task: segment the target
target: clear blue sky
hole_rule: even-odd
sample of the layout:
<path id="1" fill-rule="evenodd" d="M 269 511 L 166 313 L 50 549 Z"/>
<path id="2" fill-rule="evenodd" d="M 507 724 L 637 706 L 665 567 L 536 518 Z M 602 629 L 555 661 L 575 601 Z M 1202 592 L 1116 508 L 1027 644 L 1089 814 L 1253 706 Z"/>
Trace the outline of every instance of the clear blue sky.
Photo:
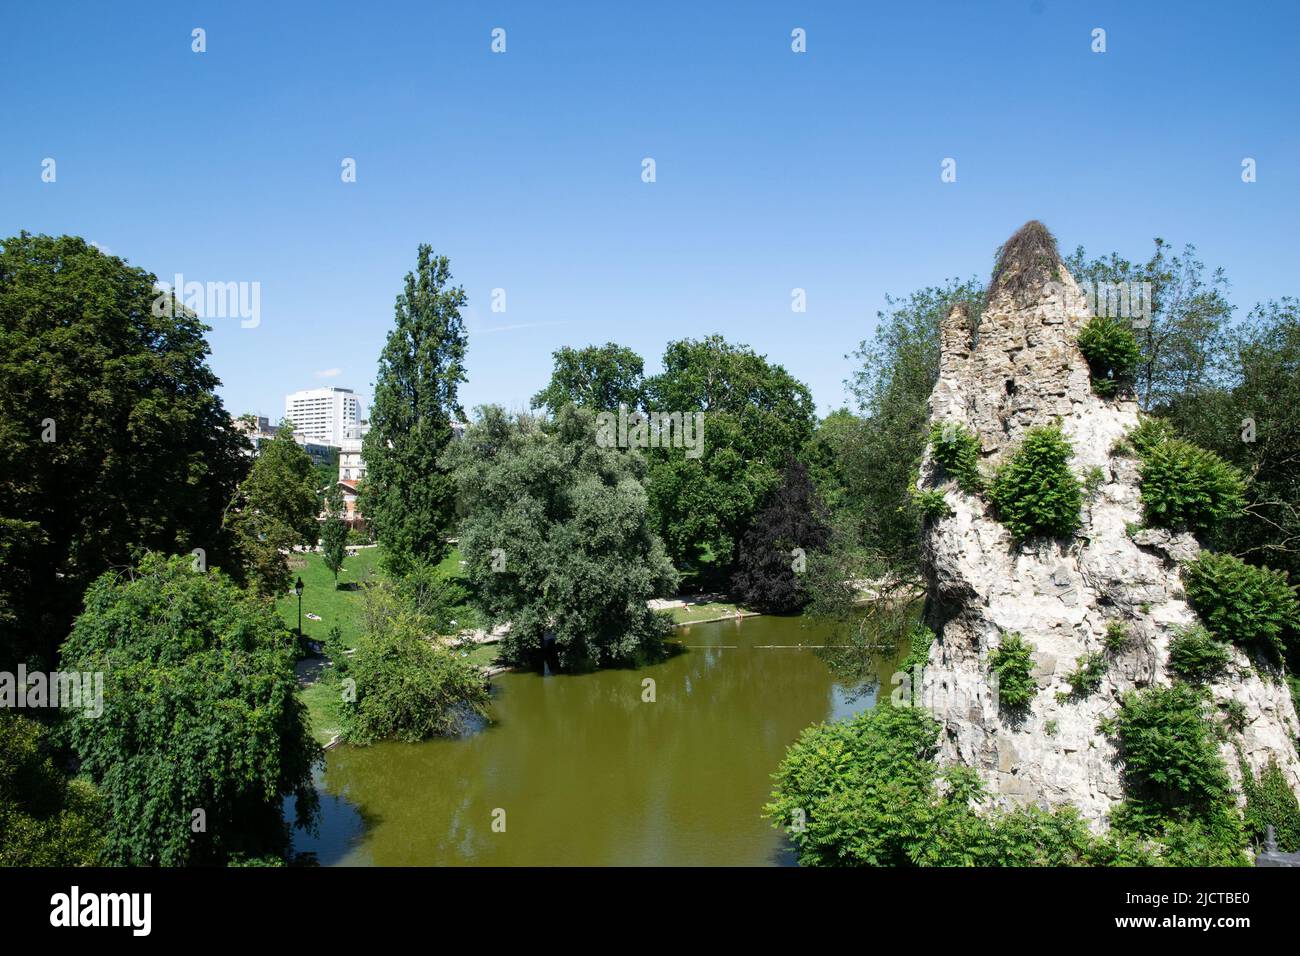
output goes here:
<path id="1" fill-rule="evenodd" d="M 821 412 L 842 404 L 847 352 L 870 333 L 885 297 L 955 276 L 986 275 L 995 246 L 1029 217 L 1045 220 L 1063 245 L 1146 257 L 1153 236 L 1197 244 L 1205 262 L 1227 268 L 1238 308 L 1296 290 L 1300 167 L 1297 91 L 1298 5 L 1180 2 L 678 3 L 7 3 L 0 26 L 6 91 L 0 126 L 0 232 L 76 233 L 163 277 L 262 283 L 262 325 L 215 319 L 212 360 L 229 410 L 281 414 L 283 393 L 320 384 L 350 385 L 368 396 L 396 293 L 421 241 L 446 254 L 470 298 L 467 404 L 521 404 L 547 380 L 553 348 L 613 340 L 638 350 L 654 371 L 668 339 L 719 332 L 772 357 L 811 386 Z M 791 288 L 807 289 L 808 313 L 790 312 Z M 1257 159 L 1258 183 L 1241 183 L 1242 157 Z M 790 52 L 792 28 L 806 28 L 808 53 Z M 358 183 L 340 182 L 342 158 L 356 158 Z M 207 53 L 191 53 L 191 28 L 207 30 Z M 488 310 L 494 287 L 507 289 L 507 313 Z M 507 30 L 507 53 L 490 52 L 492 28 Z M 1092 28 L 1107 30 L 1107 53 L 1090 52 Z M 944 157 L 957 159 L 957 183 L 939 181 Z M 57 183 L 41 183 L 43 158 L 57 159 Z M 656 159 L 657 183 L 641 182 L 641 159 Z"/>

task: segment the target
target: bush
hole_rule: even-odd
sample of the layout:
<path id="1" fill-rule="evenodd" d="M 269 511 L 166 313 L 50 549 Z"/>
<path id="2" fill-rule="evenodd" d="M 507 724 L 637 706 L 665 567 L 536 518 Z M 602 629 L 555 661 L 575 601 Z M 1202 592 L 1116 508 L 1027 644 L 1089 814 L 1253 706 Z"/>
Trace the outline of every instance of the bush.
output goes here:
<path id="1" fill-rule="evenodd" d="M 1189 599 L 1214 637 L 1242 646 L 1269 648 L 1281 656 L 1294 643 L 1297 629 L 1300 625 L 1300 603 L 1284 572 L 1248 564 L 1232 555 L 1203 552 L 1195 560 L 1183 566 L 1182 576 Z"/>
<path id="2" fill-rule="evenodd" d="M 1124 766 L 1126 789 L 1140 802 L 1151 802 L 1167 810 L 1205 811 L 1230 799 L 1229 780 L 1205 715 L 1203 696 L 1188 684 L 1176 683 L 1170 687 L 1153 687 L 1125 694 L 1114 725 Z"/>
<path id="3" fill-rule="evenodd" d="M 1131 637 L 1128 627 L 1124 622 L 1117 620 L 1112 620 L 1107 623 L 1104 645 L 1106 652 L 1112 654 L 1117 654 L 1123 651 L 1130 643 Z"/>
<path id="4" fill-rule="evenodd" d="M 930 489 L 928 490 L 914 490 L 911 497 L 912 503 L 926 520 L 932 521 L 950 516 L 952 512 L 941 489 Z"/>
<path id="5" fill-rule="evenodd" d="M 1211 532 L 1224 520 L 1240 515 L 1245 503 L 1245 483 L 1239 471 L 1215 454 L 1190 443 L 1153 431 L 1142 437 L 1140 445 L 1135 443 L 1142 461 L 1140 491 L 1145 521 L 1150 525 L 1199 533 Z"/>
<path id="6" fill-rule="evenodd" d="M 1139 456 L 1144 456 L 1157 446 L 1167 441 L 1176 439 L 1176 434 L 1172 426 L 1164 420 L 1147 417 L 1142 419 L 1137 427 L 1128 433 L 1127 437 L 1117 442 L 1117 449 L 1127 450 L 1129 448 Z"/>
<path id="7" fill-rule="evenodd" d="M 1026 707 L 1033 699 L 1037 691 L 1037 685 L 1032 675 L 1033 665 L 1032 646 L 1017 633 L 1003 636 L 999 646 L 990 657 L 991 668 L 998 678 L 999 704 L 1011 710 Z"/>
<path id="8" fill-rule="evenodd" d="M 1019 449 L 1000 468 L 990 492 L 999 517 L 1018 541 L 1038 534 L 1065 537 L 1073 534 L 1079 526 L 1082 497 L 1080 483 L 1069 468 L 1073 450 L 1057 426 L 1030 429 Z"/>
<path id="9" fill-rule="evenodd" d="M 1127 323 L 1113 318 L 1094 315 L 1080 332 L 1077 343 L 1089 366 L 1093 390 L 1098 396 L 1108 397 L 1131 390 L 1141 354 L 1135 336 Z"/>
<path id="10" fill-rule="evenodd" d="M 1231 660 L 1231 654 L 1228 646 L 1216 640 L 1202 627 L 1197 626 L 1183 630 L 1175 635 L 1171 641 L 1169 656 L 1170 669 L 1183 679 L 1194 682 L 1204 682 L 1212 680 L 1224 671 Z"/>
<path id="11" fill-rule="evenodd" d="M 1085 697 L 1096 691 L 1105 675 L 1108 666 L 1104 654 L 1098 653 L 1091 653 L 1077 659 L 1075 668 L 1066 677 L 1066 681 L 1071 685 L 1071 696 L 1078 698 Z"/>
<path id="12" fill-rule="evenodd" d="M 914 823 L 923 800 L 933 792 L 935 772 L 932 762 L 940 726 L 923 709 L 910 707 L 879 706 L 848 721 L 819 725 L 806 729 L 787 753 L 776 774 L 772 801 L 764 810 L 779 828 L 788 828 L 803 865 L 900 865 L 908 863 L 913 835 L 908 824 Z"/>
<path id="13" fill-rule="evenodd" d="M 1246 799 L 1245 824 L 1247 835 L 1253 844 L 1262 848 L 1265 844 L 1268 826 L 1273 826 L 1278 849 L 1284 852 L 1300 852 L 1300 803 L 1275 759 L 1270 759 L 1268 766 L 1255 778 L 1244 760 L 1240 759 L 1243 788 Z"/>
<path id="14" fill-rule="evenodd" d="M 368 596 L 367 621 L 350 662 L 346 666 L 347 676 L 355 681 L 355 701 L 345 701 L 342 710 L 343 739 L 353 743 L 366 743 L 391 738 L 410 742 L 461 732 L 472 718 L 485 714 L 489 694 L 481 669 L 441 644 L 432 643 L 427 618 L 412 609 L 408 603 L 381 592 Z"/>
<path id="15" fill-rule="evenodd" d="M 984 482 L 979 470 L 981 448 L 979 439 L 965 427 L 955 422 L 934 423 L 931 429 L 930 438 L 934 459 L 957 483 L 962 490 L 977 495 L 983 488 Z"/>

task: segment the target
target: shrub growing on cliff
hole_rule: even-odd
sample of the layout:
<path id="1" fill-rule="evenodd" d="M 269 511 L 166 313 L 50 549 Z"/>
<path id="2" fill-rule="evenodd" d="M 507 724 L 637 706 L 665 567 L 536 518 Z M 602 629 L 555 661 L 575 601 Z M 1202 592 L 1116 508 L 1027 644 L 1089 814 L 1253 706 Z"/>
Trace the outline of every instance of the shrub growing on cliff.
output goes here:
<path id="1" fill-rule="evenodd" d="M 1267 767 L 1256 777 L 1239 754 L 1243 791 L 1246 798 L 1245 824 L 1248 837 L 1255 846 L 1263 847 L 1269 825 L 1273 826 L 1278 849 L 1284 852 L 1300 852 L 1300 803 L 1275 759 L 1271 758 Z"/>
<path id="2" fill-rule="evenodd" d="M 1077 658 L 1075 668 L 1065 677 L 1066 681 L 1071 687 L 1071 697 L 1084 698 L 1096 691 L 1105 675 L 1108 665 L 1105 655 L 1101 653 L 1090 653 Z"/>
<path id="3" fill-rule="evenodd" d="M 1223 802 L 1229 797 L 1229 779 L 1211 732 L 1202 695 L 1189 684 L 1176 683 L 1170 687 L 1151 687 L 1139 692 L 1130 691 L 1124 696 L 1119 713 L 1108 727 L 1117 737 L 1124 768 L 1125 785 L 1132 800 L 1153 803 L 1166 810 L 1196 812 Z"/>
<path id="4" fill-rule="evenodd" d="M 911 496 L 912 504 L 927 521 L 938 520 L 952 515 L 952 510 L 947 503 L 944 493 L 939 489 L 914 490 Z"/>
<path id="5" fill-rule="evenodd" d="M 1203 682 L 1212 680 L 1223 672 L 1232 659 L 1228 646 L 1216 640 L 1202 627 L 1197 626 L 1183 630 L 1174 636 L 1170 644 L 1169 661 L 1171 670 L 1183 679 L 1193 682 Z"/>
<path id="6" fill-rule="evenodd" d="M 1135 336 L 1127 323 L 1115 318 L 1094 315 L 1080 332 L 1077 343 L 1089 366 L 1093 391 L 1099 396 L 1108 397 L 1131 391 L 1141 354 Z"/>
<path id="7" fill-rule="evenodd" d="M 990 665 L 998 680 L 998 693 L 999 703 L 1002 707 L 1013 710 L 1027 706 L 1036 694 L 1037 686 L 1032 674 L 1033 667 L 1032 646 L 1018 634 L 1004 635 L 999 646 L 990 657 Z"/>
<path id="8" fill-rule="evenodd" d="M 979 471 L 980 441 L 974 434 L 958 422 L 934 423 L 931 429 L 930 440 L 935 462 L 956 481 L 960 488 L 970 494 L 977 494 L 983 489 L 984 481 Z"/>
<path id="9" fill-rule="evenodd" d="M 1182 577 L 1191 602 L 1209 630 L 1217 637 L 1244 647 L 1265 647 L 1283 656 L 1289 645 L 1294 645 L 1300 622 L 1300 603 L 1284 572 L 1248 564 L 1232 555 L 1203 552 L 1195 560 L 1183 566 Z"/>
<path id="10" fill-rule="evenodd" d="M 1188 442 L 1166 436 L 1160 437 L 1153 433 L 1143 437 L 1140 445 L 1135 444 L 1142 461 L 1140 472 L 1140 491 L 1145 521 L 1150 525 L 1199 533 L 1212 532 L 1222 521 L 1240 515 L 1245 503 L 1245 483 L 1239 471 L 1215 454 Z"/>
<path id="11" fill-rule="evenodd" d="M 1082 495 L 1080 484 L 1069 467 L 1073 450 L 1057 426 L 1046 426 L 1030 430 L 1019 448 L 1002 465 L 989 492 L 1000 518 L 1018 541 L 1040 534 L 1061 537 L 1072 535 L 1079 526 Z"/>

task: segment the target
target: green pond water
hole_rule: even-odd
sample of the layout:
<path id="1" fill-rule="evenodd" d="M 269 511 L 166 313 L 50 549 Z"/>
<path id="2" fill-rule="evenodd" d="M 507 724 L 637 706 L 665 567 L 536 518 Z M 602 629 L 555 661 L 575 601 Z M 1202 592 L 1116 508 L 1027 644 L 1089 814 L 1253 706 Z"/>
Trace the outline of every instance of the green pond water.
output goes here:
<path id="1" fill-rule="evenodd" d="M 792 618 L 760 617 L 678 629 L 679 652 L 663 662 L 637 669 L 609 670 L 579 676 L 508 673 L 496 676 L 489 723 L 461 738 L 338 748 L 328 753 L 318 779 L 323 814 L 317 835 L 297 833 L 294 847 L 325 865 L 775 865 L 794 861 L 786 840 L 761 814 L 771 790 L 771 774 L 802 729 L 823 720 L 845 718 L 874 704 L 877 681 L 841 684 L 809 645 L 829 642 L 825 632 Z M 643 702 L 643 680 L 654 679 L 655 702 Z M 505 832 L 493 832 L 494 811 L 504 810 Z M 892 663 L 882 667 L 887 689 Z"/>

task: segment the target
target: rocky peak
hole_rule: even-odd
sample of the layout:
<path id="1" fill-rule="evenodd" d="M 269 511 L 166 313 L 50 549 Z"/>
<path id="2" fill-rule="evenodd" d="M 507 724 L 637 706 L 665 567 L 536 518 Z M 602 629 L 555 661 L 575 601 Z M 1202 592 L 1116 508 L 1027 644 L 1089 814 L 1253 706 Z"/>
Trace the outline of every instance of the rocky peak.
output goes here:
<path id="1" fill-rule="evenodd" d="M 1035 427 L 1059 422 L 1075 453 L 1071 466 L 1080 479 L 1099 468 L 1102 481 L 1085 497 L 1082 526 L 1072 539 L 1015 543 L 984 500 L 941 480 L 928 452 L 921 463 L 921 486 L 942 488 L 952 515 L 927 523 L 924 546 L 928 584 L 927 620 L 938 636 L 930 655 L 924 692 L 942 725 L 940 762 L 976 767 L 999 803 L 1074 804 L 1095 829 L 1104 828 L 1111 806 L 1123 797 L 1121 766 L 1112 741 L 1098 730 L 1098 721 L 1115 712 L 1124 691 L 1172 681 L 1167 666 L 1171 633 L 1196 621 L 1184 594 L 1178 566 L 1200 552 L 1195 537 L 1156 529 L 1141 530 L 1138 461 L 1111 453 L 1116 443 L 1140 421 L 1135 401 L 1095 396 L 1076 337 L 1089 316 L 1086 298 L 1055 252 L 1055 242 L 1040 224 L 1029 223 L 1002 248 L 985 311 L 976 319 L 958 307 L 942 322 L 940 374 L 929 401 L 932 423 L 958 422 L 977 434 L 988 473 Z M 1236 744 L 1256 771 L 1274 757 L 1299 791 L 1300 765 L 1296 751 L 1297 718 L 1284 682 L 1263 681 L 1240 650 L 1233 668 L 1210 687 L 1216 702 L 1239 701 L 1246 713 L 1246 728 L 1223 746 L 1229 772 L 1237 775 Z M 989 657 L 1005 635 L 1016 632 L 1033 644 L 1038 692 L 1028 709 L 1012 717 L 1000 712 L 989 678 Z M 1118 619 L 1131 636 L 1124 651 L 1109 654 L 1101 686 L 1087 696 L 1072 696 L 1066 677 L 1084 655 L 1102 653 L 1107 624 Z"/>

